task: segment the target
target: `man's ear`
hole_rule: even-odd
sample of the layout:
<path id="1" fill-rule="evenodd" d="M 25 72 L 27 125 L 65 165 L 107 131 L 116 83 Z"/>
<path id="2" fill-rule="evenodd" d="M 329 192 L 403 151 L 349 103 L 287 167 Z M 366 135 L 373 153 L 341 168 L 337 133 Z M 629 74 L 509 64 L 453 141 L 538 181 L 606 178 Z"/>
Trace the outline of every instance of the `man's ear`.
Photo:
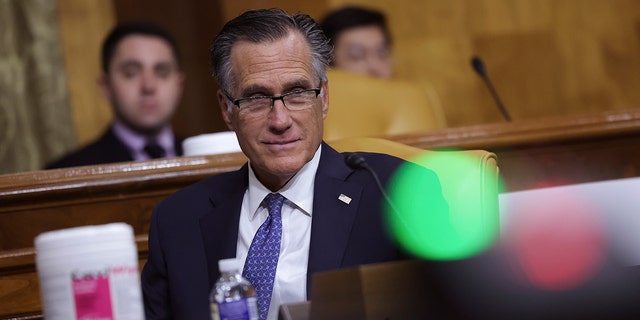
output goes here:
<path id="1" fill-rule="evenodd" d="M 184 84 L 186 79 L 186 75 L 185 72 L 181 71 L 180 71 L 178 76 L 179 78 L 178 82 L 179 82 L 180 97 L 182 95 L 184 91 Z"/>
<path id="2" fill-rule="evenodd" d="M 228 99 L 221 89 L 220 88 L 217 92 L 217 97 L 223 119 L 227 126 L 229 130 L 234 131 L 235 131 L 231 117 L 232 117 L 232 115 L 228 107 L 229 101 Z"/>
<path id="3" fill-rule="evenodd" d="M 328 80 L 326 80 L 322 82 L 322 97 L 321 95 L 322 103 L 322 107 L 323 119 L 326 119 L 328 113 L 329 107 L 329 91 Z"/>
<path id="4" fill-rule="evenodd" d="M 113 99 L 112 92 L 109 82 L 108 75 L 104 73 L 101 73 L 96 82 L 97 82 L 98 87 L 104 99 L 111 103 L 112 103 Z"/>

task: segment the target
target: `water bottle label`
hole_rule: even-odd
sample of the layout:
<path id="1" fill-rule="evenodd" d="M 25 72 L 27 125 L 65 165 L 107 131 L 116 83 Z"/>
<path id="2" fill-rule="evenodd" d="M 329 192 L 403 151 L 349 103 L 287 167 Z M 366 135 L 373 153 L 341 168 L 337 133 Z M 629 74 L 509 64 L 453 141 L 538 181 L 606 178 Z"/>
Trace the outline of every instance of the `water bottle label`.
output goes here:
<path id="1" fill-rule="evenodd" d="M 212 310 L 217 310 L 217 318 L 215 314 L 213 319 L 226 320 L 258 320 L 257 301 L 255 297 L 252 297 L 244 299 L 228 302 L 222 302 L 217 304 L 213 306 Z"/>

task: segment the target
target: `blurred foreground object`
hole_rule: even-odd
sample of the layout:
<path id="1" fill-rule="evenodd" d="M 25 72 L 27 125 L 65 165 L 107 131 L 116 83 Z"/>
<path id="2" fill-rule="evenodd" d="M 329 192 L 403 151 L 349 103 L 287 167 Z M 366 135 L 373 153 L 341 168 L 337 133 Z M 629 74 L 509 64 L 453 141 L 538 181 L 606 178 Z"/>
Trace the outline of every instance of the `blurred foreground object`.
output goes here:
<path id="1" fill-rule="evenodd" d="M 139 278 L 137 248 L 134 240 L 133 227 L 123 223 L 113 223 L 105 225 L 77 227 L 46 232 L 39 235 L 35 238 L 36 260 L 45 318 L 50 320 L 87 319 L 144 319 L 144 311 L 142 305 L 142 295 Z"/>

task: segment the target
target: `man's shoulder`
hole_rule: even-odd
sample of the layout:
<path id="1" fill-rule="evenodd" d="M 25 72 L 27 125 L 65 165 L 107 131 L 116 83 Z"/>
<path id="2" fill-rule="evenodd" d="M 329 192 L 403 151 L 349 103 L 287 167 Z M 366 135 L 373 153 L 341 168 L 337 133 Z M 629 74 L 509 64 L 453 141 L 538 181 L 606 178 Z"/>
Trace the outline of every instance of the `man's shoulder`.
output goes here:
<path id="1" fill-rule="evenodd" d="M 376 162 L 385 163 L 389 162 L 394 163 L 402 163 L 406 161 L 396 156 L 395 156 L 383 153 L 367 152 L 357 152 L 362 155 L 368 160 L 372 162 Z"/>
<path id="2" fill-rule="evenodd" d="M 111 134 L 110 130 L 108 130 L 97 139 L 82 147 L 65 155 L 61 158 L 46 165 L 46 169 L 64 168 L 76 166 L 102 164 L 115 162 L 128 161 L 133 160 L 126 147 Z"/>
<path id="3" fill-rule="evenodd" d="M 381 170 L 394 170 L 398 167 L 408 162 L 405 160 L 395 156 L 383 153 L 367 152 L 358 152 L 366 161 L 369 166 L 376 169 Z"/>
<path id="4" fill-rule="evenodd" d="M 246 168 L 244 167 L 238 170 L 217 174 L 203 179 L 180 189 L 170 195 L 162 201 L 163 205 L 170 205 L 175 203 L 179 204 L 189 202 L 208 201 L 213 197 L 224 197 L 232 193 L 243 191 L 246 187 Z"/>

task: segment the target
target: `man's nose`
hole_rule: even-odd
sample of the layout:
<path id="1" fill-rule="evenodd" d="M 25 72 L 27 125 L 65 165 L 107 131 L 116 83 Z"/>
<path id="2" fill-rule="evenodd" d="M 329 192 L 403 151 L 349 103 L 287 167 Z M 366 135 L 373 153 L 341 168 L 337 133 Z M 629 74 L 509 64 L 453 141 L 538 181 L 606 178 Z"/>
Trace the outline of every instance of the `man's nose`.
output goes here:
<path id="1" fill-rule="evenodd" d="M 369 73 L 375 76 L 380 77 L 386 77 L 387 75 L 387 68 L 386 61 L 383 59 L 377 57 L 373 57 L 369 59 L 368 64 L 369 68 Z"/>
<path id="2" fill-rule="evenodd" d="M 151 93 L 155 91 L 157 84 L 157 79 L 155 75 L 151 73 L 143 73 L 142 80 L 142 88 L 143 92 L 147 93 Z"/>
<path id="3" fill-rule="evenodd" d="M 270 125 L 277 128 L 285 128 L 290 126 L 292 120 L 289 109 L 285 105 L 283 99 L 276 99 L 273 103 L 272 107 L 268 114 Z"/>

